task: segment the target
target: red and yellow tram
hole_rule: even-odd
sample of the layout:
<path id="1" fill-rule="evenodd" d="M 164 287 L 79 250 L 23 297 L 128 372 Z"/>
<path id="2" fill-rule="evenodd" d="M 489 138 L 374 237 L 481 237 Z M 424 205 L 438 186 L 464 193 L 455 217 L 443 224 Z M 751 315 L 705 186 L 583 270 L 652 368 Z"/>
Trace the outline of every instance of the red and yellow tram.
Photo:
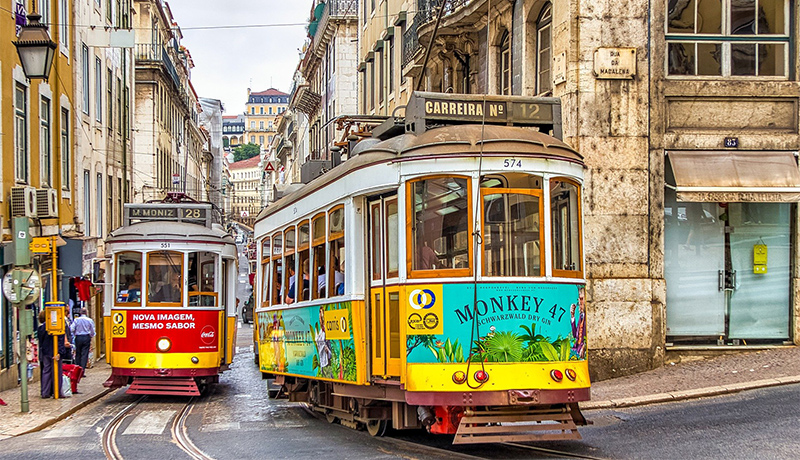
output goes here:
<path id="1" fill-rule="evenodd" d="M 218 224 L 212 222 L 212 209 L 210 204 L 182 201 L 181 197 L 172 197 L 160 203 L 128 204 L 124 206 L 124 226 L 112 232 L 106 241 L 106 251 L 111 257 L 111 288 L 106 290 L 104 319 L 108 336 L 106 355 L 113 372 L 104 385 L 114 388 L 131 384 L 127 392 L 132 394 L 199 395 L 207 385 L 218 381 L 219 374 L 228 368 L 234 356 L 236 329 L 235 285 L 237 278 L 237 253 L 233 238 Z"/>

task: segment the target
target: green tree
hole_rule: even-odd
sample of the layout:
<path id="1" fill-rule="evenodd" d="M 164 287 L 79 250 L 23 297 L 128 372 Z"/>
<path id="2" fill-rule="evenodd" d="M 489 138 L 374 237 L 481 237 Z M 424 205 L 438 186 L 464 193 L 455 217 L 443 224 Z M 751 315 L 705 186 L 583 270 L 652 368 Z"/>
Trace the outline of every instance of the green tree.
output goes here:
<path id="1" fill-rule="evenodd" d="M 248 143 L 249 144 L 244 144 L 233 149 L 234 155 L 234 161 L 236 162 L 248 159 L 253 157 L 259 155 L 260 151 L 260 147 L 258 144 Z"/>

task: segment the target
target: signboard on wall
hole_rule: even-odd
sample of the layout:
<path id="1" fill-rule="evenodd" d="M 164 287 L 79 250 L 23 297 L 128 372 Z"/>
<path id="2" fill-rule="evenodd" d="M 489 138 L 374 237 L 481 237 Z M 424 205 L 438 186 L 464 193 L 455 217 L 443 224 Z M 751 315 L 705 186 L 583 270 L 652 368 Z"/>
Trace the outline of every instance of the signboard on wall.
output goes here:
<path id="1" fill-rule="evenodd" d="M 594 53 L 594 73 L 597 79 L 633 79 L 636 73 L 636 48 L 627 47 L 623 48 L 598 48 Z"/>

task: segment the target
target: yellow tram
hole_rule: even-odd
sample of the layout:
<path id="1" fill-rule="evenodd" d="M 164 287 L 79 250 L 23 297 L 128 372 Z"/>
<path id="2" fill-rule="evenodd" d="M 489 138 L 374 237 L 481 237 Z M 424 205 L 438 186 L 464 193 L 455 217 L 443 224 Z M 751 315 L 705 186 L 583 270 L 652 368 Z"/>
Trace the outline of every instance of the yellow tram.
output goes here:
<path id="1" fill-rule="evenodd" d="M 586 334 L 580 198 L 584 167 L 581 155 L 558 139 L 561 134 L 559 100 L 550 98 L 413 93 L 404 118 L 388 120 L 355 146 L 344 163 L 264 209 L 254 227 L 261 262 L 257 278 L 257 333 L 260 368 L 265 377 L 273 377 L 292 401 L 304 401 L 333 420 L 380 435 L 388 426 L 399 429 L 424 427 L 432 433 L 455 435 L 454 443 L 580 438 L 576 426 L 586 423 L 576 403 L 590 399 L 590 383 L 586 358 Z"/>
<path id="2" fill-rule="evenodd" d="M 220 373 L 228 368 L 233 359 L 236 330 L 235 284 L 237 279 L 237 251 L 232 237 L 218 224 L 212 222 L 211 204 L 189 202 L 180 194 L 169 194 L 161 203 L 129 204 L 124 205 L 124 226 L 112 231 L 106 242 L 106 251 L 111 257 L 110 278 L 113 284 L 106 292 L 104 316 L 107 348 L 106 355 L 113 372 L 104 385 L 113 388 L 129 385 L 128 393 L 197 396 L 209 384 L 217 382 Z"/>

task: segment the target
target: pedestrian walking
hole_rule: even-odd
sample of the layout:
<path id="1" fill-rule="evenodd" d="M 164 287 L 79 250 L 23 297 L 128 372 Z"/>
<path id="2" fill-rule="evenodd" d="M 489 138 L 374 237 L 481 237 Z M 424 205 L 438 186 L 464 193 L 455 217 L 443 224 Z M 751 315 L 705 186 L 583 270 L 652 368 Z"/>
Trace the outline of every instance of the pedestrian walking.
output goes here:
<path id="1" fill-rule="evenodd" d="M 87 316 L 87 310 L 85 307 L 80 309 L 80 316 L 72 321 L 71 330 L 75 343 L 75 363 L 85 371 L 87 365 L 91 342 L 91 338 L 95 336 L 95 325 L 93 320 Z"/>
<path id="2" fill-rule="evenodd" d="M 54 356 L 54 349 L 53 336 L 47 331 L 45 322 L 47 318 L 43 309 L 39 314 L 39 320 L 40 324 L 37 330 L 37 337 L 39 344 L 39 355 L 41 374 L 40 378 L 41 388 L 41 398 L 51 398 L 54 393 L 54 378 L 61 378 L 62 372 L 62 368 L 60 356 L 67 353 L 64 335 L 59 335 L 57 340 L 58 346 L 58 355 Z M 63 390 L 59 384 L 59 396 L 64 397 Z"/>

